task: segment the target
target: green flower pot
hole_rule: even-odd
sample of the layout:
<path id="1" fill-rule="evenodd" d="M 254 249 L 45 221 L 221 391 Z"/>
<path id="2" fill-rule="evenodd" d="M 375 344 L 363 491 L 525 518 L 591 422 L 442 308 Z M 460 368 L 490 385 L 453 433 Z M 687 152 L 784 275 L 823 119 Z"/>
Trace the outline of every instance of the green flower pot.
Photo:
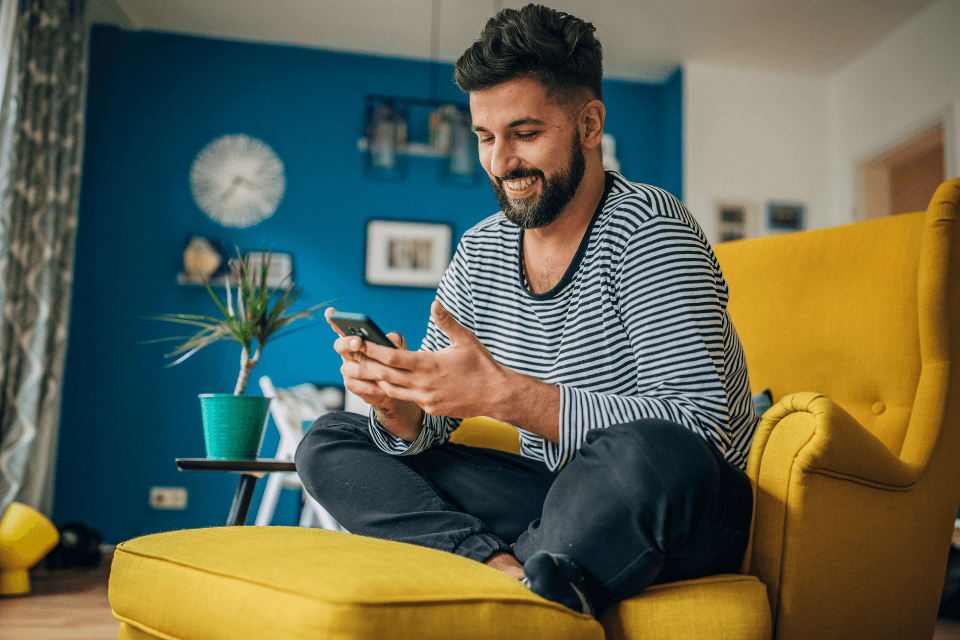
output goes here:
<path id="1" fill-rule="evenodd" d="M 249 460 L 257 458 L 265 428 L 271 398 L 256 396 L 235 396 L 231 394 L 200 394 L 205 445 L 208 459 L 234 459 Z"/>

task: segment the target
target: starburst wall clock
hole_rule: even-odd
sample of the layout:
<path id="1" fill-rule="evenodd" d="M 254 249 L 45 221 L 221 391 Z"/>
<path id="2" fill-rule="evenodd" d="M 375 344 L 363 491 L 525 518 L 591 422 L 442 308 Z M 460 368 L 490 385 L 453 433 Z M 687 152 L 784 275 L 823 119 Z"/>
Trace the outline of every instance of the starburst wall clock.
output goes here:
<path id="1" fill-rule="evenodd" d="M 205 146 L 197 155 L 190 170 L 190 181 L 193 198 L 198 206 L 209 218 L 223 226 L 241 228 L 252 226 L 272 216 L 275 212 L 285 192 L 286 184 L 284 165 L 272 148 L 261 140 L 245 134 L 229 134 L 218 137 Z"/>

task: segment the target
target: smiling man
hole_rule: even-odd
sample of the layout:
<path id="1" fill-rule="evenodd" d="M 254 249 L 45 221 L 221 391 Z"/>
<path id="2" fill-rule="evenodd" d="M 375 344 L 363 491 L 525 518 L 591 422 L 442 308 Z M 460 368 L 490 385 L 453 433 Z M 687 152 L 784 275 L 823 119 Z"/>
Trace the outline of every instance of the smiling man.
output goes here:
<path id="1" fill-rule="evenodd" d="M 751 485 L 742 470 L 757 423 L 743 353 L 726 309 L 728 290 L 710 246 L 693 217 L 668 193 L 603 170 L 601 148 L 604 119 L 601 49 L 590 23 L 540 5 L 499 12 L 456 64 L 455 80 L 468 95 L 481 160 L 502 210 L 466 232 L 439 287 L 421 350 L 412 353 L 398 334 L 390 334 L 396 350 L 342 335 L 333 345 L 343 359 L 344 385 L 373 406 L 369 417 L 339 412 L 324 415 L 303 438 L 295 460 L 305 488 L 350 532 L 437 548 L 477 560 L 524 581 L 538 595 L 591 614 L 654 583 L 738 570 L 746 545 L 752 509 Z M 453 444 L 448 439 L 462 418 L 487 415 L 517 427 L 521 455 Z"/>

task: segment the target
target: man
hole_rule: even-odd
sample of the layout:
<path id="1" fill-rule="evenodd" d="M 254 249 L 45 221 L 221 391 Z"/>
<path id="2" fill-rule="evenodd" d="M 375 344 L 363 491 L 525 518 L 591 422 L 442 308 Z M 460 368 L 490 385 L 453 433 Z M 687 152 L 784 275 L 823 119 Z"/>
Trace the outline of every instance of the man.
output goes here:
<path id="1" fill-rule="evenodd" d="M 658 188 L 633 184 L 601 167 L 603 121 L 601 48 L 589 23 L 539 5 L 500 11 L 456 64 L 455 81 L 468 95 L 481 159 L 502 210 L 466 232 L 439 288 L 421 351 L 409 352 L 399 334 L 389 334 L 397 350 L 349 336 L 336 339 L 345 386 L 374 407 L 369 418 L 340 412 L 322 417 L 302 441 L 295 459 L 305 488 L 351 532 L 438 548 L 480 561 L 522 580 L 537 594 L 588 614 L 656 582 L 738 570 L 745 549 L 752 509 L 751 487 L 742 469 L 757 422 L 743 355 L 726 309 L 727 289 L 715 257 L 696 222 L 677 200 Z M 519 428 L 521 456 L 447 443 L 461 418 L 488 415 Z"/>

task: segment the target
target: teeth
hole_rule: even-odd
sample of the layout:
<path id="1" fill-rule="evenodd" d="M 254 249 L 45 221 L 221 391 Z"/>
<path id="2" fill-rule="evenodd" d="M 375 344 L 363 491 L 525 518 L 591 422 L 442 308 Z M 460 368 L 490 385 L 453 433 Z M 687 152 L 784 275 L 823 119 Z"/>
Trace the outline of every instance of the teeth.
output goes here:
<path id="1" fill-rule="evenodd" d="M 517 191 L 521 191 L 526 189 L 534 183 L 536 179 L 535 177 L 529 177 L 518 180 L 506 181 L 505 180 L 505 184 L 512 190 Z"/>

